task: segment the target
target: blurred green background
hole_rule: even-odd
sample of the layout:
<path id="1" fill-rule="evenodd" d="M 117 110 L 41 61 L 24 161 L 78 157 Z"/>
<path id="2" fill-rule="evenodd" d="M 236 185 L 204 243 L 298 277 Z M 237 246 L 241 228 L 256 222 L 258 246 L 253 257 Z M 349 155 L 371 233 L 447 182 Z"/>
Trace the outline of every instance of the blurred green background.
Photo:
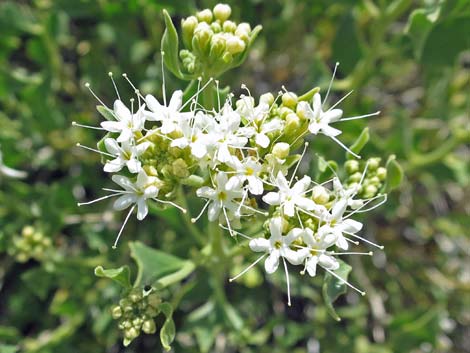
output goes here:
<path id="1" fill-rule="evenodd" d="M 350 292 L 335 303 L 342 320 L 339 324 L 328 315 L 322 303 L 320 281 L 293 281 L 294 305 L 291 309 L 270 294 L 283 288 L 279 282 L 259 279 L 226 286 L 229 298 L 245 322 L 244 332 L 235 332 L 195 311 L 208 297 L 204 280 L 184 299 L 175 314 L 177 333 L 174 352 L 252 352 L 333 353 L 470 352 L 470 42 L 470 4 L 469 0 L 427 1 L 397 0 L 307 0 L 246 0 L 231 2 L 234 19 L 264 26 L 245 64 L 223 76 L 220 82 L 238 92 L 241 83 L 245 83 L 254 95 L 282 88 L 302 93 L 317 85 L 326 89 L 336 60 L 340 63 L 332 94 L 335 100 L 351 90 L 355 91 L 341 106 L 349 116 L 381 109 L 381 117 L 348 123 L 343 141 L 351 143 L 366 125 L 370 126 L 371 140 L 362 153 L 368 157 L 395 154 L 405 170 L 406 180 L 390 200 L 367 219 L 364 235 L 385 246 L 385 252 L 376 252 L 372 259 L 347 258 L 353 267 L 352 280 L 369 293 L 363 299 Z M 130 262 L 127 240 L 140 240 L 161 250 L 185 254 L 186 243 L 178 241 L 179 221 L 176 213 L 165 212 L 139 223 L 131 219 L 118 251 L 110 249 L 123 215 L 112 212 L 109 202 L 78 210 L 76 200 L 96 198 L 110 181 L 102 172 L 99 156 L 74 147 L 77 142 L 93 147 L 101 134 L 71 127 L 72 120 L 96 126 L 100 120 L 95 108 L 96 102 L 82 85 L 88 81 L 103 100 L 109 104 L 116 98 L 107 74 L 111 70 L 118 76 L 125 71 L 141 91 L 161 97 L 160 40 L 164 29 L 161 10 L 166 7 L 179 27 L 179 21 L 196 10 L 214 6 L 216 1 L 89 0 L 64 0 L 0 1 L 0 142 L 5 165 L 28 172 L 26 180 L 14 180 L 0 174 L 0 353 L 137 352 L 161 352 L 157 335 L 140 337 L 127 348 L 122 348 L 118 330 L 108 309 L 119 300 L 119 288 L 107 280 L 94 277 L 93 268 L 98 265 L 117 267 Z M 32 226 L 42 245 L 35 253 L 21 253 L 18 244 L 25 226 Z M 321 142 L 311 147 L 332 159 L 344 160 L 343 150 Z M 167 90 L 184 88 L 184 84 L 167 74 Z M 117 80 L 122 96 L 132 92 L 123 80 Z"/>

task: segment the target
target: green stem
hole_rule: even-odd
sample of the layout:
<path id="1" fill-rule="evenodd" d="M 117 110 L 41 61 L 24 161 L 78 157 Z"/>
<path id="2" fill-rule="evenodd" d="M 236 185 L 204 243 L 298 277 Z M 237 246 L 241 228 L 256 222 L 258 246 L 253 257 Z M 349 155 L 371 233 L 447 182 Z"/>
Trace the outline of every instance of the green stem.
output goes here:
<path id="1" fill-rule="evenodd" d="M 440 161 L 448 154 L 452 151 L 461 143 L 460 139 L 453 136 L 445 142 L 438 148 L 428 153 L 424 154 L 415 154 L 410 157 L 410 161 L 406 168 L 407 172 L 422 168 Z"/>

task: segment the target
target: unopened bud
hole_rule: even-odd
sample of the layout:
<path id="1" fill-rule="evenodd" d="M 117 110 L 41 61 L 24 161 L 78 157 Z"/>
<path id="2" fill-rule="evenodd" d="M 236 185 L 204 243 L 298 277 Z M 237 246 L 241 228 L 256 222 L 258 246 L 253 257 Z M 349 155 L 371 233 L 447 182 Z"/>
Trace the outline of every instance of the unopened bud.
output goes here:
<path id="1" fill-rule="evenodd" d="M 356 183 L 360 181 L 362 177 L 362 174 L 359 172 L 357 172 L 353 174 L 348 178 L 349 183 L 350 182 L 356 182 Z"/>
<path id="2" fill-rule="evenodd" d="M 242 40 L 235 36 L 230 36 L 226 41 L 226 48 L 229 53 L 233 55 L 237 54 L 244 51 L 246 46 L 244 42 Z"/>
<path id="3" fill-rule="evenodd" d="M 194 32 L 193 41 L 193 47 L 196 47 L 203 51 L 206 49 L 210 42 L 213 32 L 208 24 L 204 22 L 198 24 Z"/>
<path id="4" fill-rule="evenodd" d="M 260 97 L 260 103 L 265 103 L 269 105 L 272 105 L 274 102 L 274 97 L 272 93 L 268 92 L 269 93 L 262 94 Z"/>
<path id="5" fill-rule="evenodd" d="M 329 200 L 329 195 L 326 189 L 323 187 L 319 185 L 315 186 L 314 186 L 312 190 L 312 199 L 318 204 L 322 205 L 326 204 Z"/>
<path id="6" fill-rule="evenodd" d="M 293 113 L 289 113 L 285 118 L 286 123 L 285 130 L 286 134 L 289 134 L 298 130 L 300 126 L 301 125 L 300 120 L 297 115 L 298 114 Z"/>
<path id="7" fill-rule="evenodd" d="M 139 336 L 139 332 L 136 328 L 132 327 L 126 330 L 125 329 L 124 336 L 125 338 L 131 341 Z"/>
<path id="8" fill-rule="evenodd" d="M 213 17 L 212 13 L 208 8 L 197 13 L 196 16 L 199 21 L 201 21 L 205 22 L 209 24 L 212 22 Z"/>
<path id="9" fill-rule="evenodd" d="M 285 159 L 289 156 L 290 150 L 290 145 L 286 143 L 282 142 L 278 143 L 277 143 L 273 146 L 272 153 L 273 155 L 279 159 Z"/>
<path id="10" fill-rule="evenodd" d="M 229 5 L 225 4 L 220 4 L 220 3 L 216 5 L 215 6 L 213 10 L 214 17 L 218 20 L 222 22 L 226 21 L 230 16 L 231 14 L 231 8 Z"/>
<path id="11" fill-rule="evenodd" d="M 214 33 L 219 33 L 223 30 L 222 29 L 221 25 L 217 22 L 214 22 L 210 24 L 210 26 Z"/>
<path id="12" fill-rule="evenodd" d="M 235 31 L 235 35 L 242 39 L 246 44 L 249 40 L 251 32 L 251 28 L 249 24 L 247 23 L 240 23 Z"/>
<path id="13" fill-rule="evenodd" d="M 27 238 L 32 237 L 34 233 L 34 228 L 31 226 L 25 226 L 22 231 L 22 235 Z"/>
<path id="14" fill-rule="evenodd" d="M 353 174 L 359 170 L 359 162 L 356 160 L 348 160 L 347 162 L 346 160 L 345 166 L 346 172 L 349 174 Z"/>
<path id="15" fill-rule="evenodd" d="M 122 315 L 122 310 L 120 306 L 116 306 L 112 309 L 111 314 L 114 319 L 119 319 Z"/>
<path id="16" fill-rule="evenodd" d="M 380 184 L 380 179 L 376 176 L 369 178 L 369 184 L 377 186 L 381 185 Z"/>
<path id="17" fill-rule="evenodd" d="M 156 331 L 156 327 L 155 323 L 153 319 L 148 319 L 144 321 L 142 325 L 142 331 L 147 334 L 154 334 Z"/>
<path id="18" fill-rule="evenodd" d="M 189 173 L 188 166 L 184 160 L 180 158 L 172 162 L 172 169 L 173 175 L 179 178 L 185 178 L 189 176 L 190 175 Z"/>
<path id="19" fill-rule="evenodd" d="M 370 158 L 368 161 L 368 168 L 370 171 L 374 171 L 375 170 L 379 167 L 380 163 L 380 158 Z"/>
<path id="20" fill-rule="evenodd" d="M 387 171 L 386 168 L 382 167 L 379 167 L 377 170 L 376 174 L 380 181 L 384 181 L 385 180 L 387 175 Z"/>
<path id="21" fill-rule="evenodd" d="M 190 16 L 187 18 L 182 20 L 182 29 L 183 35 L 188 34 L 186 35 L 192 36 L 193 33 L 198 24 L 198 21 L 196 17 L 194 16 Z"/>
<path id="22" fill-rule="evenodd" d="M 378 188 L 376 186 L 372 185 L 368 185 L 365 189 L 364 191 L 365 197 L 371 197 L 375 196 L 378 190 Z"/>
<path id="23" fill-rule="evenodd" d="M 292 92 L 287 92 L 282 95 L 282 101 L 283 105 L 292 109 L 295 109 L 296 106 L 298 101 L 298 98 L 296 94 Z"/>
<path id="24" fill-rule="evenodd" d="M 228 21 L 230 20 L 223 22 L 223 26 L 222 27 L 224 32 L 234 33 L 237 27 L 237 25 L 232 21 Z"/>
<path id="25" fill-rule="evenodd" d="M 137 289 L 132 290 L 128 297 L 129 298 L 131 302 L 136 303 L 142 299 L 142 292 L 141 290 L 136 288 Z"/>

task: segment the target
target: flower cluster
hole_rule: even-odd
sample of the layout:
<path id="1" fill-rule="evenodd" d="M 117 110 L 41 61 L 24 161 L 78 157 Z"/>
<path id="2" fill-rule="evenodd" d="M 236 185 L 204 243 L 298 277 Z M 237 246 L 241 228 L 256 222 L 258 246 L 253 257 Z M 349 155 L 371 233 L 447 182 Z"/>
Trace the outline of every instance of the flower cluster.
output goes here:
<path id="1" fill-rule="evenodd" d="M 261 27 L 256 27 L 253 31 L 249 23 L 242 23 L 238 24 L 229 19 L 231 14 L 231 9 L 229 5 L 225 4 L 217 4 L 212 11 L 208 9 L 200 11 L 194 16 L 190 16 L 182 20 L 181 24 L 182 32 L 182 38 L 186 49 L 182 49 L 179 54 L 182 61 L 184 71 L 191 75 L 195 74 L 200 75 L 209 71 L 212 76 L 216 77 L 228 69 L 239 64 L 244 57 L 253 39 L 255 38 Z"/>
<path id="2" fill-rule="evenodd" d="M 191 220 L 195 222 L 207 211 L 209 221 L 216 222 L 233 236 L 239 235 L 250 239 L 249 246 L 252 251 L 263 253 L 255 263 L 265 258 L 265 271 L 270 274 L 277 270 L 281 260 L 289 283 L 287 262 L 304 267 L 300 272 L 315 276 L 318 265 L 335 276 L 334 270 L 340 267 L 336 257 L 345 254 L 371 254 L 367 253 L 346 252 L 350 243 L 357 244 L 359 239 L 378 247 L 357 234 L 363 226 L 352 216 L 371 210 L 385 201 L 386 197 L 378 192 L 382 177 L 371 193 L 371 172 L 379 173 L 377 160 L 371 160 L 363 164 L 359 179 L 342 184 L 338 176 L 322 184 L 315 183 L 309 176 L 298 177 L 297 173 L 300 162 L 308 147 L 306 140 L 323 135 L 335 141 L 352 155 L 359 157 L 338 139 L 342 131 L 334 123 L 371 116 L 378 113 L 343 119 L 343 111 L 335 105 L 325 110 L 318 88 L 300 97 L 294 93 L 286 91 L 275 96 L 268 92 L 255 101 L 248 90 L 237 98 L 230 94 L 224 102 L 218 101 L 215 108 L 206 109 L 200 102 L 200 93 L 214 83 L 210 79 L 202 88 L 200 79 L 196 94 L 184 102 L 182 90 L 174 92 L 167 103 L 165 95 L 162 102 L 151 95 L 142 96 L 139 90 L 135 89 L 138 105 L 134 110 L 134 99 L 129 110 L 119 98 L 114 102 L 113 109 L 101 107 L 104 116 L 110 119 L 101 123 L 101 128 L 108 133 L 98 145 L 97 151 L 105 157 L 104 172 L 113 173 L 112 179 L 121 189 L 104 189 L 112 193 L 89 203 L 116 196 L 113 208 L 117 210 L 130 209 L 118 235 L 117 242 L 129 217 L 136 208 L 138 220 L 144 219 L 148 212 L 149 203 L 174 206 L 186 212 L 177 202 L 178 190 L 185 186 L 192 187 L 197 197 L 206 200 L 200 214 Z M 265 225 L 263 235 L 254 239 L 242 233 L 243 220 L 249 220 L 260 217 Z M 350 160 L 347 168 L 356 173 L 361 169 L 352 165 L 357 160 Z M 301 156 L 293 152 L 303 145 Z"/>
<path id="3" fill-rule="evenodd" d="M 160 311 L 159 306 L 162 302 L 160 296 L 151 290 L 147 291 L 141 288 L 135 288 L 130 291 L 126 297 L 121 299 L 118 305 L 114 306 L 111 311 L 112 316 L 114 319 L 119 321 L 119 327 L 124 333 L 124 345 L 128 345 L 133 340 L 139 336 L 142 331 L 147 334 L 151 334 L 155 333 L 157 329 L 154 318 L 158 315 Z"/>
<path id="4" fill-rule="evenodd" d="M 22 263 L 26 262 L 30 259 L 34 259 L 38 261 L 41 261 L 47 258 L 52 247 L 52 243 L 50 238 L 45 236 L 41 231 L 31 226 L 25 226 L 22 230 L 21 235 L 15 236 L 13 239 L 12 247 L 9 252 L 14 256 L 17 261 Z"/>

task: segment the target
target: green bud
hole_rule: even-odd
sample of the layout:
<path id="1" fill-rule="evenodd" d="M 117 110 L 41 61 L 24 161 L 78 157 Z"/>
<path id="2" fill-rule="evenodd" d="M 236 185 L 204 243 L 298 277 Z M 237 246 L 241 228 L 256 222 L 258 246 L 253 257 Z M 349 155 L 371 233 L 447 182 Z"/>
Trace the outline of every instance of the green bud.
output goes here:
<path id="1" fill-rule="evenodd" d="M 287 107 L 284 106 L 279 109 L 279 114 L 281 118 L 281 119 L 285 119 L 288 114 L 294 113 L 295 112 L 291 109 Z"/>
<path id="2" fill-rule="evenodd" d="M 381 185 L 380 184 L 380 179 L 376 176 L 369 178 L 369 184 L 377 186 Z"/>
<path id="3" fill-rule="evenodd" d="M 153 319 L 148 319 L 144 321 L 142 325 L 142 331 L 147 334 L 154 334 L 156 331 L 156 327 L 155 323 Z"/>
<path id="4" fill-rule="evenodd" d="M 226 42 L 222 34 L 218 33 L 219 34 L 214 34 L 211 39 L 210 56 L 210 57 L 214 59 L 219 57 L 222 56 L 225 50 L 225 46 Z"/>
<path id="5" fill-rule="evenodd" d="M 172 162 L 172 169 L 173 175 L 174 175 L 179 178 L 185 178 L 189 176 L 190 175 L 189 173 L 188 166 L 184 160 L 180 158 Z"/>
<path id="6" fill-rule="evenodd" d="M 387 171 L 386 168 L 382 167 L 379 167 L 377 170 L 376 174 L 380 181 L 384 181 L 385 180 L 387 175 Z"/>
<path id="7" fill-rule="evenodd" d="M 139 335 L 139 331 L 133 327 L 130 328 L 124 331 L 124 337 L 130 341 L 138 337 Z"/>
<path id="8" fill-rule="evenodd" d="M 356 160 L 348 160 L 347 162 L 346 160 L 345 166 L 346 172 L 349 174 L 353 174 L 359 170 L 359 162 Z"/>
<path id="9" fill-rule="evenodd" d="M 194 32 L 192 43 L 194 49 L 199 49 L 201 55 L 207 48 L 210 43 L 211 38 L 213 34 L 212 30 L 208 24 L 204 22 L 198 24 Z"/>
<path id="10" fill-rule="evenodd" d="M 113 307 L 111 311 L 111 314 L 114 319 L 119 319 L 122 315 L 122 310 L 120 306 L 119 305 L 114 307 Z"/>
<path id="11" fill-rule="evenodd" d="M 369 185 L 364 189 L 365 197 L 372 197 L 376 195 L 378 190 L 379 189 L 375 186 L 373 185 Z"/>
<path id="12" fill-rule="evenodd" d="M 323 187 L 319 185 L 316 186 L 312 188 L 312 199 L 318 204 L 322 205 L 326 204 L 329 200 L 329 195 L 326 189 Z"/>
<path id="13" fill-rule="evenodd" d="M 147 300 L 149 305 L 155 308 L 161 303 L 161 299 L 156 293 L 152 293 L 147 296 Z"/>
<path id="14" fill-rule="evenodd" d="M 262 94 L 260 97 L 260 101 L 261 103 L 265 103 L 269 105 L 272 105 L 274 102 L 274 97 L 272 93 L 268 92 L 269 93 Z"/>
<path id="15" fill-rule="evenodd" d="M 39 232 L 37 232 L 33 234 L 32 239 L 34 242 L 38 242 L 42 241 L 43 237 L 43 234 Z"/>
<path id="16" fill-rule="evenodd" d="M 379 167 L 380 163 L 380 158 L 370 158 L 368 161 L 368 170 L 373 171 L 377 169 Z"/>
<path id="17" fill-rule="evenodd" d="M 212 22 L 213 16 L 212 12 L 208 9 L 206 9 L 197 13 L 196 16 L 199 21 L 201 21 L 205 22 L 209 24 Z"/>
<path id="18" fill-rule="evenodd" d="M 237 27 L 235 31 L 235 35 L 241 39 L 246 43 L 248 43 L 249 39 L 250 39 L 251 29 L 250 25 L 247 23 L 240 23 Z"/>
<path id="19" fill-rule="evenodd" d="M 298 98 L 296 94 L 292 92 L 287 92 L 282 95 L 282 101 L 283 105 L 292 109 L 295 109 L 296 106 L 298 101 Z"/>
<path id="20" fill-rule="evenodd" d="M 140 318 L 134 318 L 132 321 L 132 323 L 133 327 L 139 330 L 140 330 L 141 327 L 143 323 L 143 320 Z"/>
<path id="21" fill-rule="evenodd" d="M 198 24 L 198 20 L 195 16 L 191 16 L 187 18 L 182 20 L 181 29 L 182 27 L 182 34 L 184 42 L 187 47 L 191 48 L 192 36 L 193 38 L 194 31 Z"/>
<path id="22" fill-rule="evenodd" d="M 223 26 L 222 27 L 224 32 L 233 33 L 234 33 L 237 28 L 237 25 L 232 21 L 228 21 L 230 20 L 223 22 Z"/>
<path id="23" fill-rule="evenodd" d="M 217 22 L 212 22 L 210 26 L 214 33 L 219 33 L 223 30 L 222 29 L 221 25 Z"/>
<path id="24" fill-rule="evenodd" d="M 128 296 L 131 302 L 135 303 L 139 302 L 142 298 L 142 290 L 136 288 L 132 290 Z"/>
<path id="25" fill-rule="evenodd" d="M 281 159 L 286 159 L 289 155 L 290 151 L 290 147 L 289 144 L 282 142 L 278 143 L 277 143 L 273 146 L 272 153 L 276 158 Z"/>
<path id="26" fill-rule="evenodd" d="M 285 118 L 286 124 L 285 129 L 285 133 L 288 135 L 292 134 L 291 133 L 295 132 L 300 128 L 301 124 L 300 120 L 297 115 L 298 114 L 293 113 L 289 113 Z"/>
<path id="27" fill-rule="evenodd" d="M 242 40 L 235 36 L 230 36 L 230 37 L 226 39 L 226 48 L 229 53 L 233 55 L 237 54 L 244 51 L 246 47 L 246 44 Z"/>
<path id="28" fill-rule="evenodd" d="M 220 21 L 223 22 L 227 20 L 230 17 L 231 13 L 231 7 L 229 6 L 230 5 L 218 3 L 213 9 L 213 13 L 215 18 Z"/>
<path id="29" fill-rule="evenodd" d="M 357 173 L 352 174 L 348 179 L 349 182 L 359 182 L 361 180 L 362 176 L 363 175 L 359 172 L 355 172 Z"/>
<path id="30" fill-rule="evenodd" d="M 34 228 L 31 226 L 25 226 L 22 230 L 22 236 L 26 238 L 31 238 L 34 234 Z"/>
<path id="31" fill-rule="evenodd" d="M 233 55 L 229 52 L 227 50 L 227 53 L 226 51 L 222 57 L 223 62 L 227 63 L 227 64 L 231 63 L 231 62 L 233 59 Z"/>

